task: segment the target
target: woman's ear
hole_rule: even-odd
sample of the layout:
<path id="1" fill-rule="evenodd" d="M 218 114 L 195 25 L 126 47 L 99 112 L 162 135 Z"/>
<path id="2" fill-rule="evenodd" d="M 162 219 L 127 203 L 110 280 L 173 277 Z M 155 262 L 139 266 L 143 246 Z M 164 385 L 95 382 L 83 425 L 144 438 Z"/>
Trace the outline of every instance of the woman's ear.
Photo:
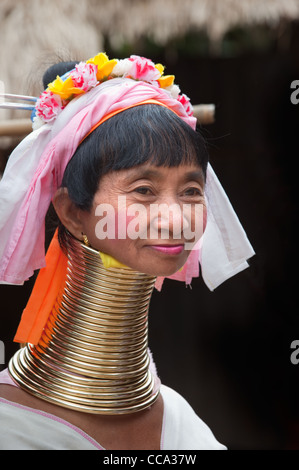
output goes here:
<path id="1" fill-rule="evenodd" d="M 67 188 L 59 188 L 56 192 L 53 198 L 52 202 L 56 212 L 61 222 L 68 231 L 76 238 L 80 240 L 82 239 L 83 226 L 81 218 L 81 211 L 73 202 L 70 198 L 68 192 Z"/>

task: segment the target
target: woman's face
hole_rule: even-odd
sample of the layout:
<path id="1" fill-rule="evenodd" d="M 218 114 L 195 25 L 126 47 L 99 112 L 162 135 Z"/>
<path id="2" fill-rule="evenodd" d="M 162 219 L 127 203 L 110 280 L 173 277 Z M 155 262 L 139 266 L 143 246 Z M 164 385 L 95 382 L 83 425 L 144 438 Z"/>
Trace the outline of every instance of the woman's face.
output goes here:
<path id="1" fill-rule="evenodd" d="M 206 209 L 204 195 L 204 177 L 201 168 L 195 164 L 181 165 L 177 167 L 160 167 L 147 163 L 131 169 L 112 172 L 102 177 L 98 190 L 95 195 L 91 212 L 81 212 L 82 227 L 89 240 L 91 246 L 95 249 L 111 256 L 123 264 L 137 271 L 158 276 L 168 276 L 176 272 L 184 265 L 193 246 L 199 239 L 204 231 L 206 220 Z"/>

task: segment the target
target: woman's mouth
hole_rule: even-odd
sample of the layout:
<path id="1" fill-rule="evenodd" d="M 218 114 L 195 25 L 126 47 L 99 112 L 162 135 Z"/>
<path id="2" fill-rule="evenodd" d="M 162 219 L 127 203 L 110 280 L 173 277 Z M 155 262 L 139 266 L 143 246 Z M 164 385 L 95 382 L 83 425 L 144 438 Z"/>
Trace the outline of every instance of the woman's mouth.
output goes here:
<path id="1" fill-rule="evenodd" d="M 180 244 L 178 245 L 150 245 L 149 247 L 155 250 L 165 254 L 172 255 L 176 255 L 182 253 L 182 252 L 184 249 L 184 244 Z"/>

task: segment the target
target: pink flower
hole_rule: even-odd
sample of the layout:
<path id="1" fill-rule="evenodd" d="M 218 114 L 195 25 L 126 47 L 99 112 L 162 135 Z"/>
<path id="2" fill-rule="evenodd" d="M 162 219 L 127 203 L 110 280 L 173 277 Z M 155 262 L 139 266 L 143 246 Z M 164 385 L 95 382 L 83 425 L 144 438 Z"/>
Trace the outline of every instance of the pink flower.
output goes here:
<path id="1" fill-rule="evenodd" d="M 60 112 L 63 108 L 62 100 L 58 95 L 54 95 L 51 91 L 44 91 L 40 96 L 37 101 L 35 109 L 36 109 L 36 115 L 44 121 L 49 122 L 56 118 L 56 117 Z"/>
<path id="2" fill-rule="evenodd" d="M 177 96 L 177 100 L 182 104 L 185 109 L 186 113 L 190 116 L 194 115 L 193 114 L 193 108 L 190 102 L 190 99 L 184 94 Z"/>
<path id="3" fill-rule="evenodd" d="M 133 62 L 131 71 L 130 69 L 130 77 L 136 80 L 140 80 L 151 83 L 157 81 L 158 78 L 160 78 L 161 74 L 152 61 L 146 58 L 138 56 L 133 55 L 128 59 Z"/>
<path id="4" fill-rule="evenodd" d="M 85 92 L 89 91 L 91 88 L 96 86 L 98 82 L 96 76 L 98 67 L 94 64 L 89 64 L 81 62 L 75 66 L 75 71 L 71 73 L 71 75 L 73 81 L 74 87 L 82 89 Z"/>

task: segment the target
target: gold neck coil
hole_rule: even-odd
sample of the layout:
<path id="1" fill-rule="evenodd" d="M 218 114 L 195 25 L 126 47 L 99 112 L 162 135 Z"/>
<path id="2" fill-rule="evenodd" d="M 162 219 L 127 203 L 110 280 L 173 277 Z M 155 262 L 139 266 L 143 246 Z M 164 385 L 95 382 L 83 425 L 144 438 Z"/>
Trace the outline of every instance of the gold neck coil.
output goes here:
<path id="1" fill-rule="evenodd" d="M 50 314 L 39 343 L 35 346 L 28 344 L 14 355 L 9 364 L 10 374 L 20 387 L 33 395 L 61 406 L 89 413 L 110 414 L 132 413 L 146 408 L 153 404 L 159 393 L 159 381 L 151 370 L 150 357 L 148 350 L 148 308 L 156 277 L 134 271 L 128 268 L 105 268 L 98 252 L 69 236 L 68 247 L 68 264 L 66 281 Z"/>

